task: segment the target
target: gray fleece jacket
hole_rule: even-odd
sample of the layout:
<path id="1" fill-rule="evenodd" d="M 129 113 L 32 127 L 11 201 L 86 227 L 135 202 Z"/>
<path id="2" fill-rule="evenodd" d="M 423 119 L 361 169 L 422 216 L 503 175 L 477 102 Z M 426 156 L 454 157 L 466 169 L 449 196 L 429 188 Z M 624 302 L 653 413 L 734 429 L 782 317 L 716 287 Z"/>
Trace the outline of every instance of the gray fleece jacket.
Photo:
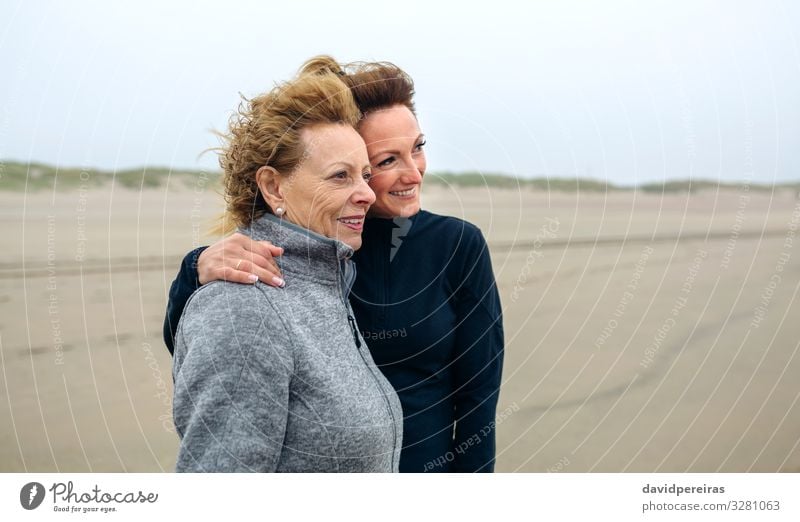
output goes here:
<path id="1" fill-rule="evenodd" d="M 351 247 L 266 214 L 242 232 L 256 240 L 269 240 L 285 249 L 278 261 L 287 283 L 281 290 L 264 284 L 244 285 L 219 281 L 202 286 L 191 296 L 178 326 L 173 364 L 174 392 L 173 410 L 175 426 L 181 439 L 176 468 L 179 472 L 229 472 L 258 471 L 302 472 L 397 472 L 402 439 L 402 410 L 395 392 L 374 363 L 355 322 L 347 296 L 355 274 Z"/>

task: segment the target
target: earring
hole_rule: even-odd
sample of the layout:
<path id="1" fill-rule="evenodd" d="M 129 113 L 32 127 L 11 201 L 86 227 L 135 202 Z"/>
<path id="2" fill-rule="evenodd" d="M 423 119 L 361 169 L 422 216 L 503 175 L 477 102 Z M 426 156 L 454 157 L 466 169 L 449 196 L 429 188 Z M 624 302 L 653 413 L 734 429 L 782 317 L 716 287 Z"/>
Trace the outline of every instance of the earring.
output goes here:
<path id="1" fill-rule="evenodd" d="M 285 209 L 281 207 L 277 207 L 275 210 L 275 212 L 276 216 L 281 217 L 282 217 L 285 212 Z"/>

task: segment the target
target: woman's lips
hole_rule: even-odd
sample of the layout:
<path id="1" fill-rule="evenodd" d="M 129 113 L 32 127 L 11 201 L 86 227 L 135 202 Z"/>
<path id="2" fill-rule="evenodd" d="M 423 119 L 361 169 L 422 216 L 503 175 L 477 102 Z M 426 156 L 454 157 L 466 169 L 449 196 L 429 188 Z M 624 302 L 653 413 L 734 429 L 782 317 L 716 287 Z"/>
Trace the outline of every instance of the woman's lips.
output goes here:
<path id="1" fill-rule="evenodd" d="M 349 216 L 336 219 L 345 226 L 355 231 L 360 231 L 363 229 L 363 225 L 365 216 L 363 215 L 357 216 Z"/>
<path id="2" fill-rule="evenodd" d="M 417 186 L 414 186 L 410 188 L 400 191 L 389 191 L 389 194 L 395 197 L 406 199 L 412 198 L 416 196 Z"/>

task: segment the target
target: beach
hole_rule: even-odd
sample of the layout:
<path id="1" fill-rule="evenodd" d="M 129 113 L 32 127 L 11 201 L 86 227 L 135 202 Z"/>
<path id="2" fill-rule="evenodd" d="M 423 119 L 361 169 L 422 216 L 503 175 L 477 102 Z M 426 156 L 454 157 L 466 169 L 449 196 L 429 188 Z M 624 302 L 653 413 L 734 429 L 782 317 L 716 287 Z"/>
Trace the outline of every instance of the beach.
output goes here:
<path id="1" fill-rule="evenodd" d="M 489 245 L 503 308 L 506 345 L 503 381 L 497 419 L 497 472 L 800 472 L 800 306 L 797 299 L 800 286 L 800 202 L 793 191 L 761 191 L 743 183 L 738 188 L 661 194 L 636 191 L 585 192 L 431 186 L 423 188 L 423 209 L 464 219 L 479 225 Z M 223 204 L 210 181 L 198 176 L 193 186 L 173 185 L 144 189 L 79 186 L 57 191 L 0 192 L 0 218 L 6 232 L 0 240 L 0 470 L 8 472 L 171 472 L 179 443 L 171 420 L 171 358 L 161 338 L 168 290 L 185 252 L 218 239 L 206 234 Z"/>

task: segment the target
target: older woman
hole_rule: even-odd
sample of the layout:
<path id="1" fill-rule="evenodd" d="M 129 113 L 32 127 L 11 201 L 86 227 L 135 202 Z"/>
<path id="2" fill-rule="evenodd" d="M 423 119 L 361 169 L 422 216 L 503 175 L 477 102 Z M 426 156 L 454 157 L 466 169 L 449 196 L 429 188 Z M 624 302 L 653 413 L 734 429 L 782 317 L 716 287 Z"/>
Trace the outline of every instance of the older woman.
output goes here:
<path id="1" fill-rule="evenodd" d="M 457 218 L 437 215 L 420 209 L 420 190 L 426 167 L 425 142 L 415 114 L 412 81 L 400 68 L 388 63 L 361 63 L 342 68 L 330 58 L 322 57 L 310 62 L 337 73 L 350 88 L 364 116 L 356 128 L 366 143 L 373 176 L 369 183 L 377 196 L 364 225 L 364 247 L 353 257 L 359 269 L 350 300 L 373 357 L 400 397 L 404 413 L 404 442 L 399 471 L 404 472 L 493 471 L 495 455 L 495 415 L 501 377 L 504 344 L 501 308 L 487 245 L 478 228 Z M 234 235 L 203 252 L 202 248 L 189 253 L 171 290 L 164 332 L 165 342 L 171 347 L 172 327 L 180 316 L 184 299 L 199 285 L 215 278 L 248 283 L 253 277 L 274 285 L 288 284 L 295 275 L 279 271 L 272 257 L 280 255 L 280 249 L 270 243 L 255 243 L 239 235 Z"/>
<path id="2" fill-rule="evenodd" d="M 191 295 L 176 331 L 173 374 L 175 382 L 174 421 L 181 440 L 177 463 L 177 471 L 282 471 L 397 472 L 402 438 L 402 412 L 396 393 L 375 365 L 356 326 L 348 298 L 355 274 L 351 256 L 360 246 L 364 218 L 375 197 L 367 183 L 371 169 L 364 143 L 353 127 L 361 116 L 350 92 L 339 77 L 323 68 L 309 66 L 295 79 L 245 103 L 233 119 L 222 158 L 229 218 L 250 240 L 270 240 L 282 246 L 281 269 L 289 279 L 281 289 L 260 283 L 248 286 L 221 281 L 205 285 Z"/>

